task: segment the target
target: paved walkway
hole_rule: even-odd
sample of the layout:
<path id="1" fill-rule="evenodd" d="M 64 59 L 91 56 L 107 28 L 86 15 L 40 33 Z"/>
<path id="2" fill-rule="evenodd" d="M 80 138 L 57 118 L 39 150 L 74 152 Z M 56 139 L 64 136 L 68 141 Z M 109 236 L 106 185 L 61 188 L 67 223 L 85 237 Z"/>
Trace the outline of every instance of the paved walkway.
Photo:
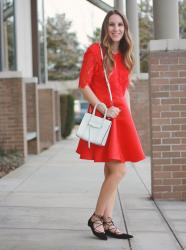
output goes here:
<path id="1" fill-rule="evenodd" d="M 62 141 L 37 156 L 30 156 L 27 163 L 9 174 L 0 180 L 0 250 L 105 250 L 119 250 L 123 249 L 130 250 L 169 250 L 186 249 L 186 202 L 158 202 L 155 204 L 150 198 L 150 158 L 136 165 L 127 164 L 128 173 L 120 185 L 114 213 L 114 218 L 117 223 L 123 230 L 127 231 L 135 236 L 132 240 L 120 240 L 108 238 L 108 241 L 101 241 L 94 237 L 87 225 L 87 221 L 89 217 L 94 210 L 96 200 L 103 178 L 102 164 L 93 164 L 92 162 L 79 160 L 77 155 L 74 152 L 77 142 L 75 138 L 72 137 L 67 140 Z M 159 206 L 165 218 L 161 214 L 158 208 Z"/>

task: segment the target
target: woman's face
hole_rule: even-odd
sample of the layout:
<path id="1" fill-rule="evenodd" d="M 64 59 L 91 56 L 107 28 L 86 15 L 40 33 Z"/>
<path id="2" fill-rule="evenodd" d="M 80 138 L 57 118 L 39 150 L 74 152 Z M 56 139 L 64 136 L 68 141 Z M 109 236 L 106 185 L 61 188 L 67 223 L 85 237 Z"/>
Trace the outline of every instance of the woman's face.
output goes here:
<path id="1" fill-rule="evenodd" d="M 109 20 L 108 29 L 108 33 L 110 37 L 113 42 L 119 42 L 122 38 L 124 34 L 124 24 L 122 19 L 118 14 L 114 14 L 110 16 Z"/>

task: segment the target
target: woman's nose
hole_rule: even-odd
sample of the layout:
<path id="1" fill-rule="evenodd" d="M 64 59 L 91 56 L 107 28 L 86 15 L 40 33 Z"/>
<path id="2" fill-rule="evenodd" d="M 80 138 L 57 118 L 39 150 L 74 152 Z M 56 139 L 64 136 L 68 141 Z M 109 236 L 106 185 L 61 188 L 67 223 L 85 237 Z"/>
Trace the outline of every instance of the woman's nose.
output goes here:
<path id="1" fill-rule="evenodd" d="M 115 31 L 119 30 L 119 26 L 117 25 L 115 25 L 114 28 Z"/>

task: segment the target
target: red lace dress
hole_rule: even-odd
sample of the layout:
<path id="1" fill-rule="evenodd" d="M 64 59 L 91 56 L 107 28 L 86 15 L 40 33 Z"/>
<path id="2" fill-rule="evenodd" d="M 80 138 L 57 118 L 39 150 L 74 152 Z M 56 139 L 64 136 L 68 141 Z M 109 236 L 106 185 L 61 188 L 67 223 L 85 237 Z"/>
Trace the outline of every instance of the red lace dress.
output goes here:
<path id="1" fill-rule="evenodd" d="M 112 126 L 105 146 L 100 146 L 92 144 L 88 149 L 88 143 L 80 138 L 76 152 L 79 154 L 81 159 L 93 160 L 96 162 L 108 162 L 113 160 L 117 160 L 121 162 L 127 162 L 125 161 L 136 162 L 144 159 L 145 157 L 137 132 L 127 104 L 124 97 L 129 82 L 128 75 L 129 74 L 127 69 L 122 63 L 121 57 L 120 53 L 113 54 L 116 65 L 109 76 L 109 81 L 113 98 L 113 102 L 111 103 L 104 75 L 99 45 L 98 43 L 93 43 L 87 50 L 84 55 L 82 66 L 80 73 L 79 86 L 83 89 L 86 85 L 90 85 L 89 86 L 101 102 L 103 102 L 109 107 L 113 105 L 119 107 L 121 110 L 118 116 L 114 119 L 112 119 Z M 102 116 L 100 112 L 96 111 L 97 116 Z M 93 108 L 89 105 L 89 111 Z"/>

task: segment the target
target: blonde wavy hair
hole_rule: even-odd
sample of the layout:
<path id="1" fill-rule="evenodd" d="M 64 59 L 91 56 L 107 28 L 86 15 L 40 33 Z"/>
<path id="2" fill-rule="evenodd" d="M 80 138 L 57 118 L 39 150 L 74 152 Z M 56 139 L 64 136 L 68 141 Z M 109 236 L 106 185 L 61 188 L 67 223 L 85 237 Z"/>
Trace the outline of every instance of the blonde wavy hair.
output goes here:
<path id="1" fill-rule="evenodd" d="M 101 32 L 101 46 L 104 52 L 104 58 L 103 62 L 107 72 L 108 73 L 112 70 L 115 65 L 112 53 L 111 44 L 112 46 L 112 41 L 108 33 L 109 19 L 113 14 L 116 14 L 120 16 L 123 22 L 124 26 L 124 34 L 119 44 L 119 50 L 122 56 L 122 60 L 124 65 L 126 66 L 129 71 L 130 72 L 131 72 L 134 66 L 134 62 L 133 49 L 132 39 L 130 34 L 128 22 L 125 16 L 121 14 L 118 10 L 112 10 L 107 13 L 103 22 Z"/>

